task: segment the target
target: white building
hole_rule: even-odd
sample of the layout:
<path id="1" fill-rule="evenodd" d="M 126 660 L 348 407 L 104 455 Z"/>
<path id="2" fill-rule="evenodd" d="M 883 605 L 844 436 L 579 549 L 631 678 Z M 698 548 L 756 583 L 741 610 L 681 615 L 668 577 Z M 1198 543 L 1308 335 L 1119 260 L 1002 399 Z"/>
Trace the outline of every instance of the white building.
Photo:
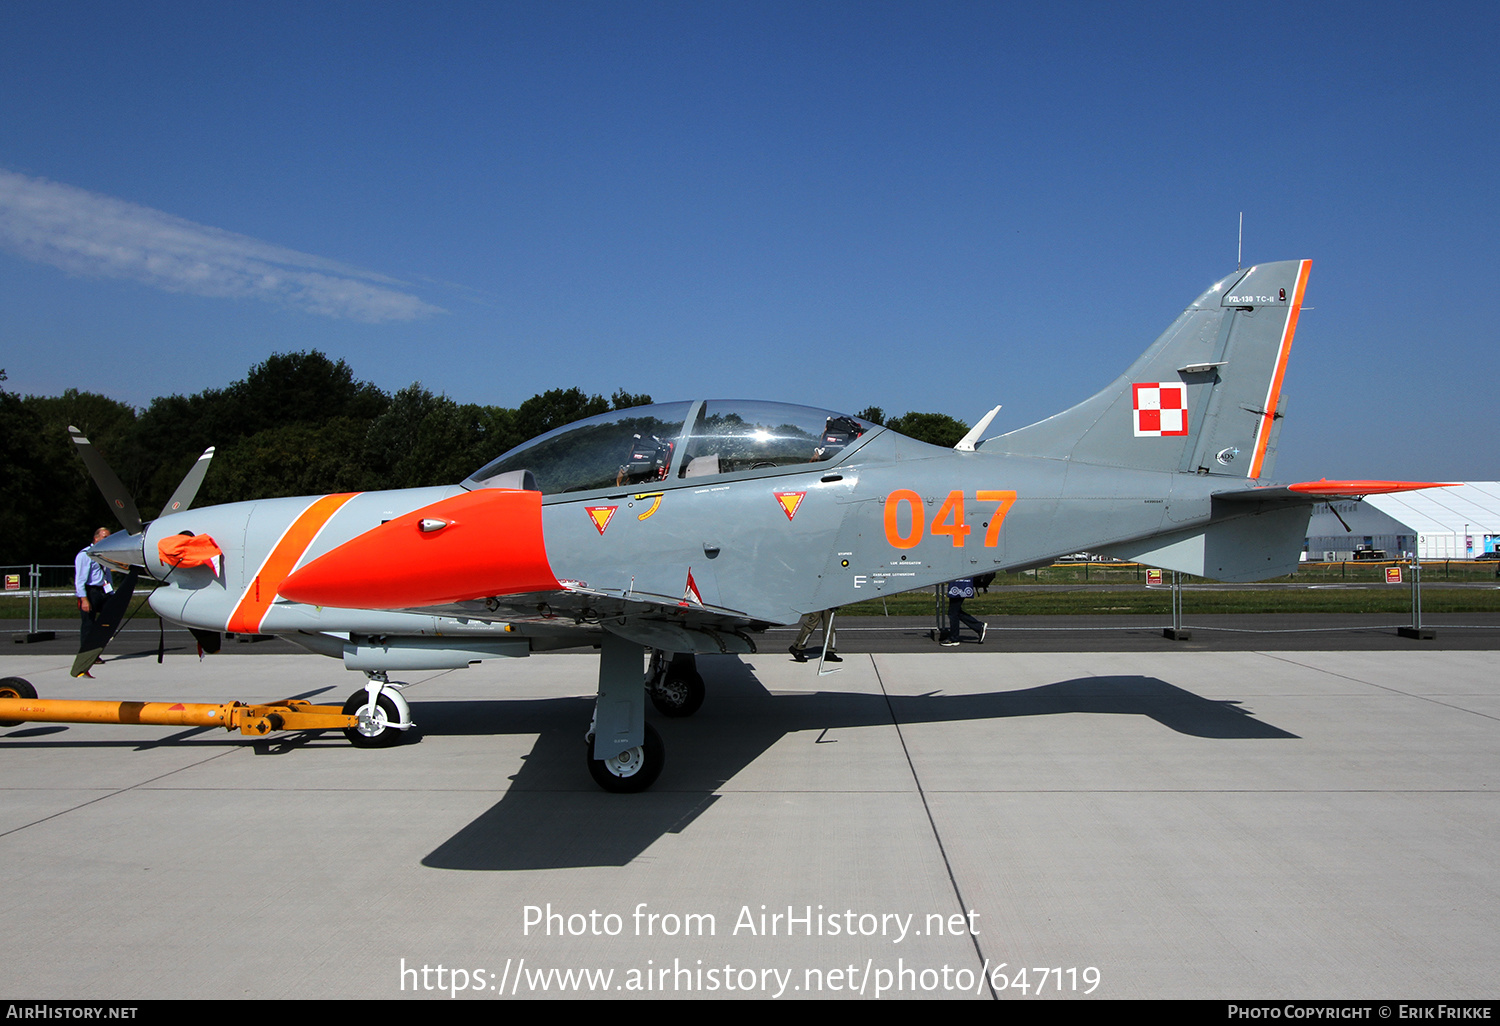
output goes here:
<path id="1" fill-rule="evenodd" d="M 1372 496 L 1361 502 L 1340 502 L 1316 506 L 1310 519 L 1305 550 L 1307 560 L 1351 559 L 1359 550 L 1382 550 L 1393 559 L 1414 549 L 1423 560 L 1471 559 L 1500 548 L 1500 482 L 1464 482 L 1460 486 Z"/>

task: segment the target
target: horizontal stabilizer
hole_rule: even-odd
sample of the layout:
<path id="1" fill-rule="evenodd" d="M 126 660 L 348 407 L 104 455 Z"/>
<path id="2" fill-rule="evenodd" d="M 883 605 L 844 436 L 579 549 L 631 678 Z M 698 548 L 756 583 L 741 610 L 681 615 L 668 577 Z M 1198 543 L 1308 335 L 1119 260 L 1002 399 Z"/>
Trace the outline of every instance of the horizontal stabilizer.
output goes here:
<path id="1" fill-rule="evenodd" d="M 1246 501 L 1295 502 L 1299 504 L 1347 499 L 1358 499 L 1371 494 L 1385 494 L 1440 487 L 1457 487 L 1457 483 L 1383 481 L 1379 480 L 1335 480 L 1322 479 L 1312 482 L 1303 482 L 1282 486 L 1256 487 L 1215 493 L 1214 498 L 1219 500 Z"/>

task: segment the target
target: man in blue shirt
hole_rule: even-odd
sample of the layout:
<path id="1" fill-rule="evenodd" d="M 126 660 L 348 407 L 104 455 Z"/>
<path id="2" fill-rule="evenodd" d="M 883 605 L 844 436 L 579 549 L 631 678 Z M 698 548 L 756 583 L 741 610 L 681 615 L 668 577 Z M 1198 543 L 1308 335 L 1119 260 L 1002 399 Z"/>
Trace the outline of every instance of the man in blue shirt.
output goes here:
<path id="1" fill-rule="evenodd" d="M 88 557 L 87 546 L 75 556 L 75 595 L 78 601 L 81 616 L 80 639 L 84 643 L 90 629 L 103 609 L 106 596 L 114 591 L 109 575 L 102 566 Z M 110 536 L 108 528 L 100 527 L 94 532 L 93 543 L 101 541 Z"/>

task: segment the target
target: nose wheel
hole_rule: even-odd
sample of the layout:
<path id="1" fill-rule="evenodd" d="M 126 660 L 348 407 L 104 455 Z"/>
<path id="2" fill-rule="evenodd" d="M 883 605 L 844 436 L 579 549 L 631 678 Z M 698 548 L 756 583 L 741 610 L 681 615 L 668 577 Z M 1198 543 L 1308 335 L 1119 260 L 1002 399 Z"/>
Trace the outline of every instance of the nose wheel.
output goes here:
<path id="1" fill-rule="evenodd" d="M 649 788 L 659 775 L 664 764 L 664 745 L 657 731 L 647 723 L 644 729 L 644 743 L 606 759 L 593 758 L 594 737 L 590 734 L 586 739 L 585 753 L 590 774 L 601 789 L 614 793 L 636 793 Z"/>
<path id="2" fill-rule="evenodd" d="M 395 702 L 386 693 L 378 694 L 373 712 L 366 711 L 369 704 L 369 693 L 362 688 L 349 697 L 342 710 L 345 715 L 357 715 L 359 719 L 358 725 L 344 729 L 345 736 L 353 746 L 363 748 L 385 748 L 400 744 L 404 738 L 404 731 L 394 725 L 401 722 L 401 714 Z"/>

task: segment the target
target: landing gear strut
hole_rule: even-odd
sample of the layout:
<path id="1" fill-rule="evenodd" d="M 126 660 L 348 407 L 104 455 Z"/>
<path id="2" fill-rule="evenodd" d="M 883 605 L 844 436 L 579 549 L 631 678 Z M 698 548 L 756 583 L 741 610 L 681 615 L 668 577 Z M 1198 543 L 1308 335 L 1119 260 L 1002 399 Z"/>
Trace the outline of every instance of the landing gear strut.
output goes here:
<path id="1" fill-rule="evenodd" d="M 645 723 L 646 680 L 642 676 L 643 645 L 606 631 L 601 637 L 598 692 L 592 723 L 586 735 L 586 760 L 590 774 L 598 785 L 606 791 L 621 793 L 639 792 L 649 787 L 659 775 L 664 764 L 664 746 L 657 732 Z"/>

